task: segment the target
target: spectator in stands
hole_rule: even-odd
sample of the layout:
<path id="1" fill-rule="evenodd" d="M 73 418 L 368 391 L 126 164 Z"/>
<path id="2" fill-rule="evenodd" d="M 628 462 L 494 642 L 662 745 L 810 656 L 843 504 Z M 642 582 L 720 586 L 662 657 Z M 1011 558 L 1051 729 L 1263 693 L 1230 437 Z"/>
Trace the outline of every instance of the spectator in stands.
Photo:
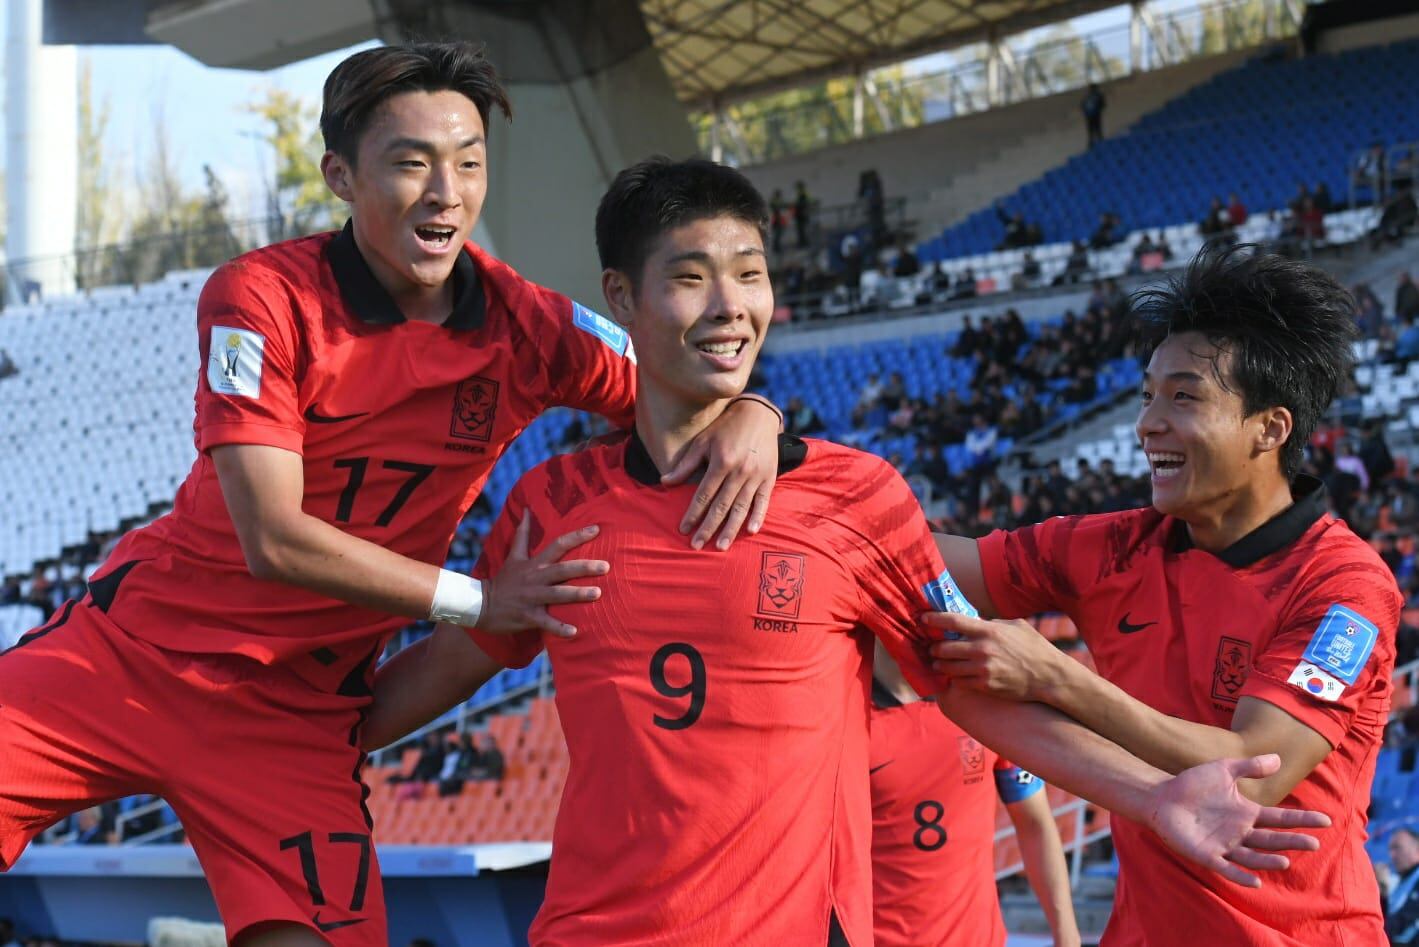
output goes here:
<path id="1" fill-rule="evenodd" d="M 1303 183 L 1298 183 L 1296 193 L 1286 207 L 1293 218 L 1299 217 L 1303 209 L 1306 200 L 1313 198 L 1307 186 Z"/>
<path id="2" fill-rule="evenodd" d="M 934 294 L 948 294 L 951 286 L 951 276 L 944 268 L 940 260 L 933 263 L 931 274 L 931 288 Z"/>
<path id="3" fill-rule="evenodd" d="M 16 932 L 13 920 L 7 917 L 0 917 L 0 947 L 21 947 L 15 936 Z"/>
<path id="4" fill-rule="evenodd" d="M 787 209 L 781 189 L 775 188 L 770 199 L 770 222 L 772 247 L 776 255 L 782 253 L 782 239 L 787 223 Z"/>
<path id="5" fill-rule="evenodd" d="M 1325 240 L 1326 232 L 1323 214 L 1316 208 L 1313 198 L 1308 196 L 1302 202 L 1301 209 L 1294 222 L 1295 235 L 1299 241 L 1303 253 L 1308 256 L 1312 255 L 1317 245 Z"/>
<path id="6" fill-rule="evenodd" d="M 1087 147 L 1091 148 L 1104 137 L 1102 126 L 1103 116 L 1106 106 L 1106 99 L 1097 83 L 1091 83 L 1085 96 L 1081 102 L 1080 108 L 1085 120 L 1087 137 Z"/>
<path id="7" fill-rule="evenodd" d="M 857 312 L 862 306 L 861 286 L 864 269 L 864 248 L 856 233 L 850 231 L 843 236 L 840 246 L 840 254 L 843 266 L 843 285 L 846 291 L 848 304 L 852 312 Z"/>
<path id="8" fill-rule="evenodd" d="M 1237 241 L 1232 231 L 1227 210 L 1219 197 L 1213 197 L 1208 212 L 1198 226 L 1199 233 L 1205 238 L 1205 245 L 1209 247 L 1220 247 L 1229 246 Z"/>
<path id="9" fill-rule="evenodd" d="M 1327 214 L 1331 212 L 1335 209 L 1335 204 L 1330 192 L 1327 184 L 1323 181 L 1316 184 L 1312 197 L 1313 201 L 1322 214 Z"/>
<path id="10" fill-rule="evenodd" d="M 488 733 L 479 751 L 479 759 L 472 772 L 472 777 L 479 780 L 499 782 L 505 777 L 505 759 L 493 733 Z"/>
<path id="11" fill-rule="evenodd" d="M 1012 288 L 1016 290 L 1032 287 L 1038 284 L 1041 274 L 1041 267 L 1031 251 L 1026 250 L 1023 258 L 1021 270 L 1012 276 Z"/>
<path id="12" fill-rule="evenodd" d="M 1354 453 L 1352 446 L 1348 440 L 1342 440 L 1337 444 L 1334 463 L 1336 469 L 1354 477 L 1358 483 L 1360 491 L 1367 491 L 1370 486 L 1370 476 L 1364 461 Z"/>
<path id="13" fill-rule="evenodd" d="M 1366 187 L 1371 191 L 1371 203 L 1379 203 L 1382 197 L 1386 162 L 1385 148 L 1383 142 L 1376 141 L 1357 160 L 1353 170 L 1353 175 L 1356 183 Z"/>
<path id="14" fill-rule="evenodd" d="M 112 822 L 106 816 L 105 807 L 96 805 L 80 811 L 76 814 L 74 844 L 83 845 L 97 845 L 110 844 L 115 841 L 112 829 Z"/>
<path id="15" fill-rule="evenodd" d="M 1371 247 L 1377 250 L 1383 242 L 1402 243 L 1419 218 L 1419 204 L 1416 203 L 1412 187 L 1407 182 L 1386 200 L 1378 223 L 1371 235 Z"/>
<path id="16" fill-rule="evenodd" d="M 1356 306 L 1356 322 L 1364 338 L 1371 338 L 1377 335 L 1384 318 L 1382 306 L 1378 298 L 1368 284 L 1363 282 L 1355 285 L 1351 290 Z"/>
<path id="17" fill-rule="evenodd" d="M 1406 825 L 1393 830 L 1388 844 L 1390 859 L 1395 872 L 1394 885 L 1388 894 L 1385 927 L 1392 945 L 1409 945 L 1419 943 L 1419 833 Z"/>
<path id="18" fill-rule="evenodd" d="M 977 297 L 977 280 L 972 268 L 967 267 L 957 279 L 951 295 L 952 300 L 970 299 Z"/>
<path id="19" fill-rule="evenodd" d="M 1105 249 L 1122 241 L 1123 236 L 1120 232 L 1121 220 L 1117 215 L 1111 212 L 1102 212 L 1100 216 L 1099 225 L 1090 237 L 1089 246 L 1094 249 Z"/>
<path id="20" fill-rule="evenodd" d="M 882 182 L 879 174 L 874 168 L 861 172 L 859 183 L 858 198 L 864 205 L 869 229 L 869 245 L 874 250 L 883 246 L 887 237 L 887 228 L 885 214 L 885 196 Z"/>
<path id="21" fill-rule="evenodd" d="M 907 397 L 904 380 L 900 372 L 893 371 L 889 376 L 887 383 L 883 386 L 878 402 L 890 413 L 899 409 L 903 400 Z"/>
<path id="22" fill-rule="evenodd" d="M 967 358 L 973 355 L 980 344 L 980 335 L 974 325 L 972 317 L 968 313 L 963 320 L 963 326 L 949 354 L 957 358 Z"/>
<path id="23" fill-rule="evenodd" d="M 1408 271 L 1402 271 L 1399 276 L 1395 294 L 1394 309 L 1394 318 L 1404 320 L 1412 316 L 1419 315 L 1419 288 Z"/>
<path id="24" fill-rule="evenodd" d="M 1090 268 L 1087 245 L 1081 240 L 1076 240 L 1072 242 L 1071 252 L 1067 260 L 1063 271 L 1053 281 L 1053 285 L 1077 284 L 1086 276 Z"/>
<path id="25" fill-rule="evenodd" d="M 989 465 L 992 461 L 998 438 L 997 429 L 989 423 L 983 414 L 977 413 L 972 420 L 972 427 L 965 437 L 964 445 L 969 457 L 969 462 L 972 469 L 978 469 Z"/>
<path id="26" fill-rule="evenodd" d="M 876 407 L 881 399 L 884 387 L 878 374 L 874 372 L 869 374 L 860 391 L 855 410 L 859 412 L 866 412 Z"/>
<path id="27" fill-rule="evenodd" d="M 803 181 L 798 179 L 795 183 L 794 217 L 798 246 L 804 248 L 808 247 L 812 208 L 812 200 Z"/>
<path id="28" fill-rule="evenodd" d="M 1027 226 L 1023 214 L 1017 211 L 1012 214 L 1007 212 L 1002 202 L 996 201 L 995 210 L 997 216 L 1004 228 L 1004 235 L 997 247 L 997 251 L 1019 248 L 1027 245 Z"/>
<path id="29" fill-rule="evenodd" d="M 18 368 L 13 360 L 5 349 L 0 348 L 0 379 L 14 375 L 18 372 Z"/>
<path id="30" fill-rule="evenodd" d="M 1247 209 L 1240 199 L 1236 192 L 1229 194 L 1226 210 L 1229 225 L 1234 230 L 1245 224 L 1249 215 Z"/>
<path id="31" fill-rule="evenodd" d="M 389 779 L 391 783 L 405 782 L 414 783 L 430 783 L 438 780 L 442 771 L 446 754 L 445 740 L 436 732 L 430 731 L 424 735 L 420 753 L 413 768 L 409 774 L 397 774 Z"/>
<path id="32" fill-rule="evenodd" d="M 466 731 L 460 736 L 456 749 L 446 754 L 438 781 L 438 793 L 441 798 L 460 794 L 473 769 L 480 763 L 480 754 L 474 742 L 472 732 Z"/>
<path id="33" fill-rule="evenodd" d="M 893 267 L 893 275 L 899 278 L 908 278 L 916 276 L 921 272 L 920 260 L 908 242 L 903 238 L 898 244 L 896 257 Z"/>
<path id="34" fill-rule="evenodd" d="M 801 398 L 796 396 L 789 399 L 785 413 L 785 428 L 787 433 L 804 436 L 824 433 L 826 426 L 816 411 L 804 403 Z"/>
<path id="35" fill-rule="evenodd" d="M 1395 359 L 1400 362 L 1405 363 L 1419 357 L 1419 317 L 1412 316 L 1404 322 L 1405 328 L 1399 337 L 1395 350 Z"/>
<path id="36" fill-rule="evenodd" d="M 1365 423 L 1362 433 L 1358 453 L 1366 469 L 1370 482 L 1379 483 L 1392 474 L 1397 467 L 1389 446 L 1384 435 L 1383 424 L 1378 420 L 1372 420 Z"/>

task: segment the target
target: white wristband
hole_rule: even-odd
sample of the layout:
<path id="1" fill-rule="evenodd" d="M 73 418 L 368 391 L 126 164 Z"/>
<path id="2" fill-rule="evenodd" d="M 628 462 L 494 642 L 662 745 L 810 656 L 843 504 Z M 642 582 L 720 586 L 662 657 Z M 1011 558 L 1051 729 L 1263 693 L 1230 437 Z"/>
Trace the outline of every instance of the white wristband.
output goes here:
<path id="1" fill-rule="evenodd" d="M 480 581 L 469 576 L 445 569 L 440 569 L 435 592 L 429 615 L 431 621 L 446 622 L 465 627 L 473 627 L 481 616 L 484 600 L 483 587 Z"/>

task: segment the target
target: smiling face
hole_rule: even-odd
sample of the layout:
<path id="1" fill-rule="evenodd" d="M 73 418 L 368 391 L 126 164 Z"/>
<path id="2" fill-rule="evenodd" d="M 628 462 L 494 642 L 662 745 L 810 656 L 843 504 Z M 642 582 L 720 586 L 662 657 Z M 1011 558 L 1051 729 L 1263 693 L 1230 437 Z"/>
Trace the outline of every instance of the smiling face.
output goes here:
<path id="1" fill-rule="evenodd" d="M 485 128 L 475 103 L 460 92 L 445 90 L 432 92 L 414 91 L 394 95 L 381 104 L 361 136 L 353 162 L 331 151 L 322 158 L 322 169 L 331 190 L 351 205 L 356 242 L 374 274 L 397 302 L 426 297 L 444 290 L 459 254 L 478 220 L 487 188 Z"/>
<path id="2" fill-rule="evenodd" d="M 691 413 L 742 393 L 770 323 L 774 302 L 760 231 L 753 223 L 732 216 L 722 215 L 687 222 L 660 235 L 644 262 L 638 284 L 633 286 L 628 275 L 612 269 L 603 274 L 603 286 L 616 319 L 630 330 L 637 357 L 642 395 Z"/>
<path id="3" fill-rule="evenodd" d="M 1284 480 L 1279 464 L 1279 448 L 1290 431 L 1290 414 L 1283 408 L 1266 409 L 1246 417 L 1242 396 L 1231 383 L 1232 354 L 1220 350 L 1201 333 L 1190 332 L 1169 336 L 1154 352 L 1145 375 L 1136 432 L 1150 463 L 1153 507 L 1189 522 L 1219 514 L 1267 481 Z"/>

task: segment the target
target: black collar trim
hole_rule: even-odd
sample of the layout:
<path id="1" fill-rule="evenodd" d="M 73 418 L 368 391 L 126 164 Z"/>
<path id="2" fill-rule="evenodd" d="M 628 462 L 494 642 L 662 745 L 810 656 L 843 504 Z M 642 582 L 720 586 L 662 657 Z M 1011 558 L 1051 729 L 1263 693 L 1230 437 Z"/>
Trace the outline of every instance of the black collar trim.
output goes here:
<path id="1" fill-rule="evenodd" d="M 625 450 L 625 468 L 628 475 L 637 482 L 647 486 L 656 486 L 661 484 L 661 472 L 657 469 L 637 431 L 632 428 Z M 777 475 L 782 476 L 802 465 L 806 459 L 808 446 L 802 439 L 790 434 L 779 434 L 778 439 L 779 462 Z"/>
<path id="2" fill-rule="evenodd" d="M 374 325 L 392 325 L 406 322 L 405 318 L 386 289 L 379 283 L 359 249 L 353 236 L 353 217 L 339 234 L 327 244 L 326 254 L 342 297 L 349 309 L 364 323 Z M 454 308 L 442 326 L 456 330 L 479 329 L 485 323 L 486 299 L 476 265 L 466 247 L 457 257 L 452 274 L 454 290 Z"/>
<path id="3" fill-rule="evenodd" d="M 1233 568 L 1245 568 L 1294 543 L 1327 512 L 1327 491 L 1322 481 L 1309 475 L 1298 475 L 1292 485 L 1293 504 L 1274 517 L 1217 554 L 1222 561 Z M 1176 550 L 1183 551 L 1194 548 L 1184 522 L 1176 521 Z"/>

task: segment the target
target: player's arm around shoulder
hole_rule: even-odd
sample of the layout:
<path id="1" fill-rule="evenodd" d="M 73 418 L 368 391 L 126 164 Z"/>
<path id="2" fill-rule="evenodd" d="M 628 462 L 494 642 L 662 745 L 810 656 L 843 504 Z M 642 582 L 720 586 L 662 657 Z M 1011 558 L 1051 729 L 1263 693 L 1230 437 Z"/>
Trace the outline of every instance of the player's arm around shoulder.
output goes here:
<path id="1" fill-rule="evenodd" d="M 373 703 L 361 735 L 362 747 L 367 750 L 374 750 L 391 744 L 468 699 L 485 683 L 502 669 L 502 665 L 484 652 L 461 627 L 441 622 L 430 635 L 399 652 L 382 665 L 376 673 Z"/>

